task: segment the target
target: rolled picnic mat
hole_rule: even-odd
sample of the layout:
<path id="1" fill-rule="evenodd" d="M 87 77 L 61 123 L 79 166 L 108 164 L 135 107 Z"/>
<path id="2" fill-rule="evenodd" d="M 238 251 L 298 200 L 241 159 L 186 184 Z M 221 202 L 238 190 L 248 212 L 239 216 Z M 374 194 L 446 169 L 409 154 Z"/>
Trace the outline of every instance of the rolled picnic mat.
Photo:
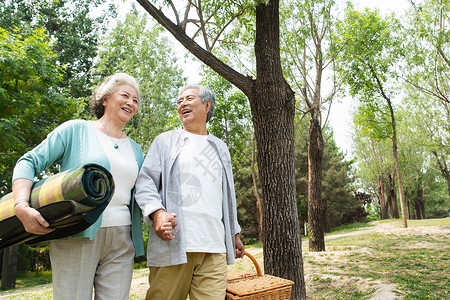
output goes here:
<path id="1" fill-rule="evenodd" d="M 26 232 L 21 222 L 14 214 L 14 201 L 11 192 L 0 199 L 0 249 L 24 242 L 30 244 L 53 239 L 63 238 L 83 231 L 95 222 L 105 209 L 114 194 L 115 185 L 111 174 L 108 170 L 97 164 L 87 164 L 76 169 L 68 170 L 38 181 L 33 185 L 29 205 L 39 211 L 54 230 L 50 233 L 43 235 L 37 235 Z"/>

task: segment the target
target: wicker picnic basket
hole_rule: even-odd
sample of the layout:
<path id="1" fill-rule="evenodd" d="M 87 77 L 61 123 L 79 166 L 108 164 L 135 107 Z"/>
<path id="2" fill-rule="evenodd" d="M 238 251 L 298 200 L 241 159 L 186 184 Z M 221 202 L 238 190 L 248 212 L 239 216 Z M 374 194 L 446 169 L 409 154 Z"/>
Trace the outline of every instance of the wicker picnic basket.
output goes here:
<path id="1" fill-rule="evenodd" d="M 260 266 L 254 257 L 250 253 L 246 252 L 245 253 L 253 262 L 256 268 L 257 274 L 243 271 L 228 271 L 227 276 L 227 285 L 226 300 L 234 300 L 238 299 L 253 300 L 289 300 L 290 298 L 292 286 L 295 282 L 270 275 L 263 275 Z"/>

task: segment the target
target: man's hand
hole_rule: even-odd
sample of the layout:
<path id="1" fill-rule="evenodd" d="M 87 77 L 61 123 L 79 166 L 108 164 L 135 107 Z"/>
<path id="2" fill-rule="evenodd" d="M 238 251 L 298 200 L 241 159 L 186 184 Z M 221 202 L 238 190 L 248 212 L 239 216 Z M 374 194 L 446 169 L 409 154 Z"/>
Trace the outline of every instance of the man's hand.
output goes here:
<path id="1" fill-rule="evenodd" d="M 167 212 L 161 209 L 162 210 L 158 210 L 151 214 L 151 218 L 153 219 L 155 233 L 163 240 L 170 240 L 174 239 L 173 232 L 175 229 L 177 225 L 177 221 L 175 220 L 176 214 L 170 213 Z"/>
<path id="2" fill-rule="evenodd" d="M 245 253 L 245 248 L 240 238 L 239 234 L 236 234 L 235 237 L 236 256 L 236 258 L 243 258 Z"/>

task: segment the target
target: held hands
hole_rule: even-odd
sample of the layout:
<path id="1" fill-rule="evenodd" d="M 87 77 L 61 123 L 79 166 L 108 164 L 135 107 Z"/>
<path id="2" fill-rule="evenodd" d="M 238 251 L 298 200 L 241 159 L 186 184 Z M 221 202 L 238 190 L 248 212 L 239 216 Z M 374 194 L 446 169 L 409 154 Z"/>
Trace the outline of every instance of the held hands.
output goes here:
<path id="1" fill-rule="evenodd" d="M 15 214 L 22 223 L 26 231 L 30 233 L 42 235 L 55 231 L 51 228 L 48 228 L 49 224 L 42 216 L 38 211 L 33 208 L 29 207 L 27 203 L 20 203 L 14 208 Z"/>
<path id="2" fill-rule="evenodd" d="M 166 211 L 162 210 L 158 210 L 151 214 L 151 216 L 153 219 L 154 225 L 154 229 L 157 236 L 163 240 L 170 240 L 174 239 L 173 232 L 175 229 L 177 225 L 177 221 L 175 220 L 176 214 L 166 212 Z"/>

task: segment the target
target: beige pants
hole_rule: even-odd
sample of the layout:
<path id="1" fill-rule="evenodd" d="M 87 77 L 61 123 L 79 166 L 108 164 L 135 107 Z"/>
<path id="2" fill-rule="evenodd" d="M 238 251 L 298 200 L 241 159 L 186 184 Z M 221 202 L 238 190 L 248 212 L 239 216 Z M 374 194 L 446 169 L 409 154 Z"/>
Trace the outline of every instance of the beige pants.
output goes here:
<path id="1" fill-rule="evenodd" d="M 227 265 L 225 253 L 187 253 L 187 263 L 185 264 L 158 268 L 159 267 L 150 267 L 149 279 L 150 287 L 147 292 L 146 300 L 186 300 L 188 293 L 190 300 L 220 300 L 225 299 L 226 287 Z"/>
<path id="2" fill-rule="evenodd" d="M 98 300 L 124 300 L 128 299 L 133 271 L 135 250 L 131 239 L 130 226 L 117 226 L 115 227 L 105 227 L 100 229 L 93 240 L 86 238 L 69 238 L 65 240 L 55 240 L 50 242 L 50 256 L 52 268 L 53 290 L 53 299 L 58 300 L 62 299 L 73 300 L 92 300 L 93 288 L 95 289 L 95 299 Z"/>

